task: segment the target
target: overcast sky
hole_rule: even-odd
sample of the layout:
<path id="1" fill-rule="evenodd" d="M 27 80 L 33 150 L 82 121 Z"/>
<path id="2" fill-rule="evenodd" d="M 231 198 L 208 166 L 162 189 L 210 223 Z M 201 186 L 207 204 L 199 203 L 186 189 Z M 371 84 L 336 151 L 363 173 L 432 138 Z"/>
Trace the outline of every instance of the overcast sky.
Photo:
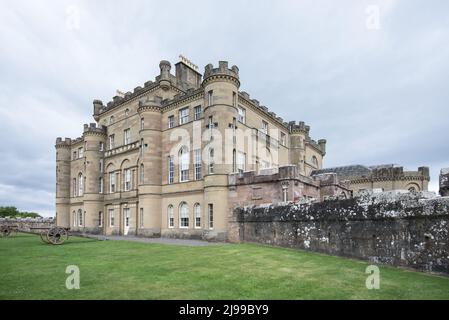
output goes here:
<path id="1" fill-rule="evenodd" d="M 312 1 L 153 1 L 35 1 L 1 0 L 0 21 L 0 155 L 0 205 L 15 205 L 21 210 L 32 210 L 48 215 L 54 215 L 55 167 L 55 138 L 59 136 L 76 138 L 81 135 L 83 123 L 92 122 L 92 100 L 98 98 L 108 103 L 117 89 L 128 91 L 159 74 L 158 63 L 165 58 L 175 64 L 182 53 L 203 70 L 206 64 L 226 60 L 240 68 L 241 88 L 287 121 L 302 120 L 311 126 L 311 136 L 315 139 L 324 138 L 328 140 L 325 167 L 353 164 L 373 164 L 397 163 L 414 170 L 423 165 L 431 167 L 431 190 L 438 191 L 438 174 L 441 167 L 449 167 L 449 1 L 392 0 Z"/>

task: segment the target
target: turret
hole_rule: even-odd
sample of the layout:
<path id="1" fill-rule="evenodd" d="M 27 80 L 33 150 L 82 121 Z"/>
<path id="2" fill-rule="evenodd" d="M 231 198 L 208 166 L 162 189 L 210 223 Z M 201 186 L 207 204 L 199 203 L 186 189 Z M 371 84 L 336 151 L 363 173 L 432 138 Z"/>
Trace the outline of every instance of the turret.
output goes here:
<path id="1" fill-rule="evenodd" d="M 290 143 L 290 148 L 289 153 L 290 163 L 297 166 L 301 174 L 305 175 L 305 166 L 304 162 L 305 152 L 305 142 L 311 128 L 301 121 L 297 125 L 295 120 L 290 122 L 289 121 Z"/>
<path id="2" fill-rule="evenodd" d="M 64 227 L 70 227 L 70 169 L 71 151 L 70 147 L 71 143 L 71 138 L 65 138 L 64 142 L 62 138 L 58 137 L 55 144 L 56 152 L 56 225 Z"/>
<path id="3" fill-rule="evenodd" d="M 103 107 L 103 102 L 100 100 L 94 100 L 93 103 L 93 110 L 94 108 L 93 116 L 96 122 L 97 121 L 98 123 L 100 113 Z"/>
<path id="4" fill-rule="evenodd" d="M 171 83 L 170 79 L 170 75 L 171 65 L 169 61 L 163 60 L 162 60 L 159 65 L 160 69 L 159 83 L 163 90 L 168 90 L 170 87 Z"/>

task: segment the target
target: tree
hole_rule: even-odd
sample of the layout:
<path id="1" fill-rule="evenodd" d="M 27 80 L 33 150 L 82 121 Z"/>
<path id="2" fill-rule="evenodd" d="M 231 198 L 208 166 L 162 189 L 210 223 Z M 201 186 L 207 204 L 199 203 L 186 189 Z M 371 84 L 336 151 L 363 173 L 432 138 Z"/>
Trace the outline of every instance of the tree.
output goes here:
<path id="1" fill-rule="evenodd" d="M 14 217 L 21 218 L 30 217 L 34 218 L 41 217 L 38 213 L 30 212 L 19 212 L 16 207 L 12 206 L 0 206 L 0 217 Z"/>

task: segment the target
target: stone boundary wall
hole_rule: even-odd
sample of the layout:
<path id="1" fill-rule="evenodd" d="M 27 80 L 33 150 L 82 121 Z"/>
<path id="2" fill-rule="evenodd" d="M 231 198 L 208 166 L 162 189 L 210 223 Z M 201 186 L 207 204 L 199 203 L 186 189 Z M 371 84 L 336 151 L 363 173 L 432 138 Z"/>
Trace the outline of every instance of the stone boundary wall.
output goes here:
<path id="1" fill-rule="evenodd" d="M 0 218 L 0 225 L 5 225 L 18 226 L 20 232 L 39 233 L 39 230 L 34 230 L 30 228 L 41 228 L 39 227 L 47 228 L 55 226 L 55 220 L 52 218 Z"/>
<path id="2" fill-rule="evenodd" d="M 229 242 L 254 242 L 301 249 L 341 256 L 365 259 L 374 263 L 408 267 L 430 272 L 449 273 L 449 197 L 437 197 L 432 193 L 426 192 L 412 193 L 401 191 L 392 191 L 375 194 L 365 193 L 356 198 L 341 200 L 333 200 L 317 203 L 271 205 L 236 208 L 230 223 Z"/>

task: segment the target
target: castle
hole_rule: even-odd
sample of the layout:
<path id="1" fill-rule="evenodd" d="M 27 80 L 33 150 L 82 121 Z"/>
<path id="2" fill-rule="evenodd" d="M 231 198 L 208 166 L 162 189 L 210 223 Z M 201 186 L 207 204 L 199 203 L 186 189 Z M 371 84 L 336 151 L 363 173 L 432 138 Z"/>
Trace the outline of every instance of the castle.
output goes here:
<path id="1" fill-rule="evenodd" d="M 334 172 L 320 172 L 326 152 L 326 140 L 313 140 L 310 136 L 310 127 L 303 122 L 286 122 L 245 92 L 239 91 L 240 83 L 238 66 L 229 67 L 227 61 L 220 61 L 218 67 L 208 64 L 202 75 L 196 66 L 182 56 L 175 66 L 175 74 L 171 74 L 171 63 L 164 60 L 159 63 L 160 73 L 155 79 L 135 88 L 132 92 L 118 93 L 111 102 L 105 104 L 100 100 L 93 100 L 93 117 L 97 123 L 85 124 L 82 136 L 76 139 L 56 138 L 56 223 L 77 232 L 111 235 L 131 235 L 228 240 L 229 220 L 234 208 L 248 205 L 297 201 L 321 201 L 331 198 L 348 198 L 352 196 L 351 184 Z M 421 190 L 428 187 L 420 184 Z"/>

